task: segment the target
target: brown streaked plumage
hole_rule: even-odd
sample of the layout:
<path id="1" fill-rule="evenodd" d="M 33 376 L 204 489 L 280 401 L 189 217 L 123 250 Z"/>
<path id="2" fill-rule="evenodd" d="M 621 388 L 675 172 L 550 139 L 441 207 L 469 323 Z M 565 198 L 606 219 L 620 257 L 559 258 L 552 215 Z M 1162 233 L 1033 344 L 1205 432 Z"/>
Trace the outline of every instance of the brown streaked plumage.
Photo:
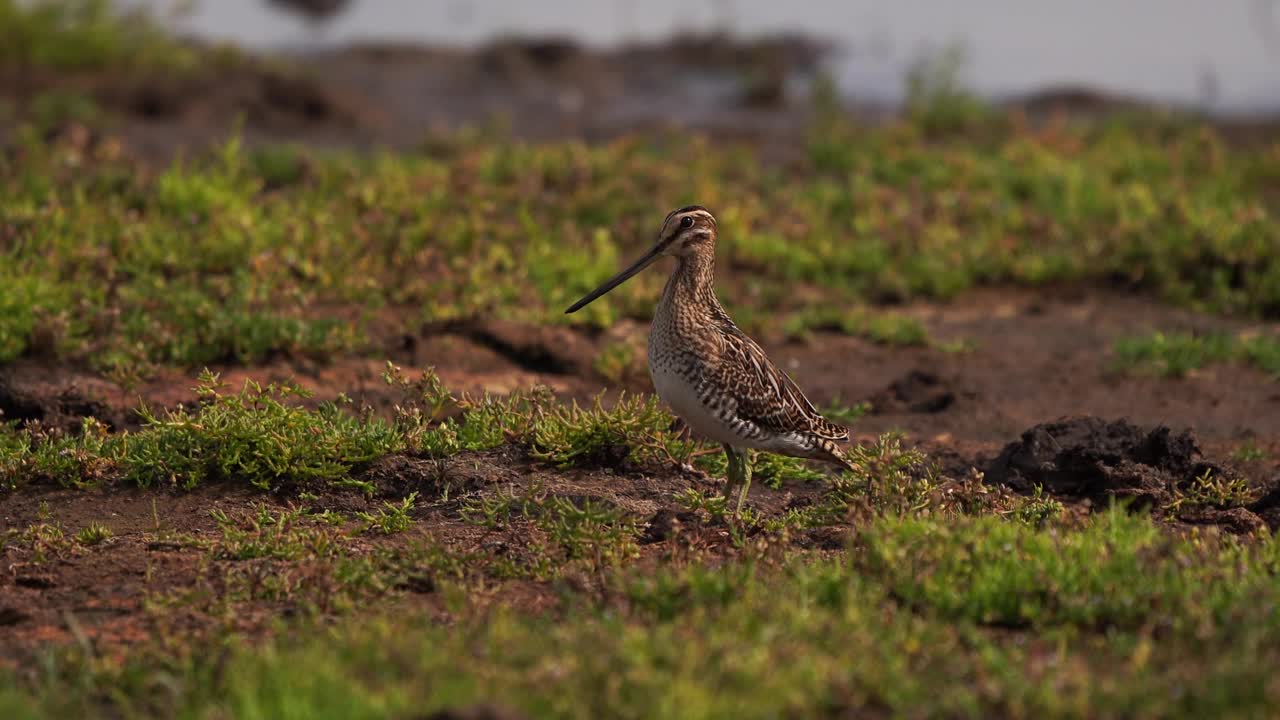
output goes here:
<path id="1" fill-rule="evenodd" d="M 739 512 L 751 480 L 746 452 L 747 448 L 821 460 L 853 468 L 836 443 L 848 440 L 848 431 L 824 418 L 806 398 L 791 378 L 768 359 L 761 347 L 738 328 L 722 307 L 714 293 L 714 254 L 718 228 L 714 215 L 697 205 L 677 209 L 666 217 L 654 247 L 636 262 L 566 310 L 569 314 L 600 297 L 666 254 L 678 260 L 656 309 L 649 340 L 649 366 L 656 392 L 695 431 L 723 445 L 730 465 L 725 497 L 738 485 L 742 486 L 737 505 Z"/>

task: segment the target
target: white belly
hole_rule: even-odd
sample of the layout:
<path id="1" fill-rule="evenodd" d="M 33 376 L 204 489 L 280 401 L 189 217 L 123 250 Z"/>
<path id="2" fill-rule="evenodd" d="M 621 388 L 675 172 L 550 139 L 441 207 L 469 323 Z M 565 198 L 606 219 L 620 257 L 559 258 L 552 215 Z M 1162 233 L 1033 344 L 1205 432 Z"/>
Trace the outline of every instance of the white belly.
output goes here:
<path id="1" fill-rule="evenodd" d="M 742 447 L 755 446 L 732 431 L 725 423 L 721 422 L 709 408 L 699 401 L 695 389 L 689 381 L 668 364 L 650 362 L 651 378 L 657 395 L 670 406 L 674 413 L 688 424 L 694 432 L 712 441 Z"/>

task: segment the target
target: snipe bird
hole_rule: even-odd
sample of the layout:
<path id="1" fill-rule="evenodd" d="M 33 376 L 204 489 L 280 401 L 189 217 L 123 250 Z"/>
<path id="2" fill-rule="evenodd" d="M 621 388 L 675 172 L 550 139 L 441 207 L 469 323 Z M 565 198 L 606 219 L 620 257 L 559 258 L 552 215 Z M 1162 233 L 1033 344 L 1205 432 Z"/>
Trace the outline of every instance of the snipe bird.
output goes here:
<path id="1" fill-rule="evenodd" d="M 721 305 L 714 292 L 714 260 L 718 222 L 705 207 L 693 205 L 674 210 L 666 217 L 654 246 L 638 260 L 569 307 L 565 313 L 575 312 L 623 283 L 665 255 L 676 258 L 676 266 L 668 280 L 655 312 L 648 343 L 648 364 L 655 391 L 692 430 L 722 445 L 729 465 L 724 495 L 727 501 L 736 488 L 739 492 L 734 515 L 740 514 L 752 477 L 747 452 L 748 448 L 792 456 L 816 459 L 852 468 L 836 442 L 848 441 L 848 431 L 823 417 L 784 371 L 771 362 L 759 345 L 738 328 Z"/>

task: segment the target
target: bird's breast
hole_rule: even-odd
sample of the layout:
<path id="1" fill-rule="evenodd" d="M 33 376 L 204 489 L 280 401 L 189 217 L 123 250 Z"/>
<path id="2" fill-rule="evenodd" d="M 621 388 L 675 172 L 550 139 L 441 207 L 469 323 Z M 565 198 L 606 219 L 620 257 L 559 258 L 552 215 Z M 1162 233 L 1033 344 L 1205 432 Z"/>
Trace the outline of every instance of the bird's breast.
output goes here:
<path id="1" fill-rule="evenodd" d="M 701 376 L 699 363 L 689 353 L 666 345 L 660 340 L 655 343 L 651 337 L 649 359 L 649 369 L 656 394 L 695 432 L 715 442 L 740 445 L 744 440 L 730 422 L 733 413 L 732 400 L 708 385 L 706 379 Z"/>

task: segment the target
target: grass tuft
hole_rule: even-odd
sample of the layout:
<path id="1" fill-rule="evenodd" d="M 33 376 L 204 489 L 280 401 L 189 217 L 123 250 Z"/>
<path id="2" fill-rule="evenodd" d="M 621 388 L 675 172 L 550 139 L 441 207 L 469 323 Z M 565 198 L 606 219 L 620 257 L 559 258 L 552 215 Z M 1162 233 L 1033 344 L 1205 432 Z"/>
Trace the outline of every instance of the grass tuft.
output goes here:
<path id="1" fill-rule="evenodd" d="M 1155 332 L 1148 336 L 1121 339 L 1114 346 L 1117 365 L 1122 368 L 1150 372 L 1161 376 L 1179 378 L 1210 365 L 1234 360 L 1254 366 L 1276 377 L 1280 377 L 1280 338 L 1261 335 L 1232 335 L 1224 333 L 1197 334 L 1181 332 Z"/>
<path id="2" fill-rule="evenodd" d="M 88 546 L 92 546 L 100 544 L 112 538 L 115 534 L 107 527 L 99 523 L 93 522 L 78 531 L 76 535 L 76 539 L 81 545 Z"/>
<path id="3" fill-rule="evenodd" d="M 673 417 L 661 408 L 655 396 L 645 397 L 622 394 L 611 410 L 604 409 L 599 395 L 590 408 L 582 408 L 575 402 L 568 405 L 553 405 L 544 411 L 533 426 L 531 441 L 533 456 L 565 467 L 577 465 L 600 466 L 615 466 L 620 463 L 656 459 L 678 462 L 687 458 L 693 449 L 693 443 L 679 438 L 671 429 Z"/>
<path id="4" fill-rule="evenodd" d="M 169 485 L 191 488 L 209 482 L 239 481 L 265 490 L 285 485 L 333 482 L 346 478 L 353 467 L 401 448 L 401 438 L 392 426 L 371 417 L 356 417 L 329 402 L 312 411 L 286 401 L 308 397 L 309 393 L 296 385 L 261 385 L 249 380 L 240 392 L 227 393 L 215 374 L 204 372 L 196 389 L 203 402 L 194 413 L 182 407 L 156 415 L 144 413 L 144 430 L 121 437 L 116 446 L 123 479 L 140 486 Z"/>
<path id="5" fill-rule="evenodd" d="M 395 534 L 405 531 L 411 526 L 413 521 L 409 514 L 414 508 L 418 495 L 416 491 L 407 496 L 399 503 L 384 502 L 383 507 L 375 513 L 363 511 L 357 513 L 357 518 L 364 523 L 366 531 L 376 531 L 385 535 Z"/>

